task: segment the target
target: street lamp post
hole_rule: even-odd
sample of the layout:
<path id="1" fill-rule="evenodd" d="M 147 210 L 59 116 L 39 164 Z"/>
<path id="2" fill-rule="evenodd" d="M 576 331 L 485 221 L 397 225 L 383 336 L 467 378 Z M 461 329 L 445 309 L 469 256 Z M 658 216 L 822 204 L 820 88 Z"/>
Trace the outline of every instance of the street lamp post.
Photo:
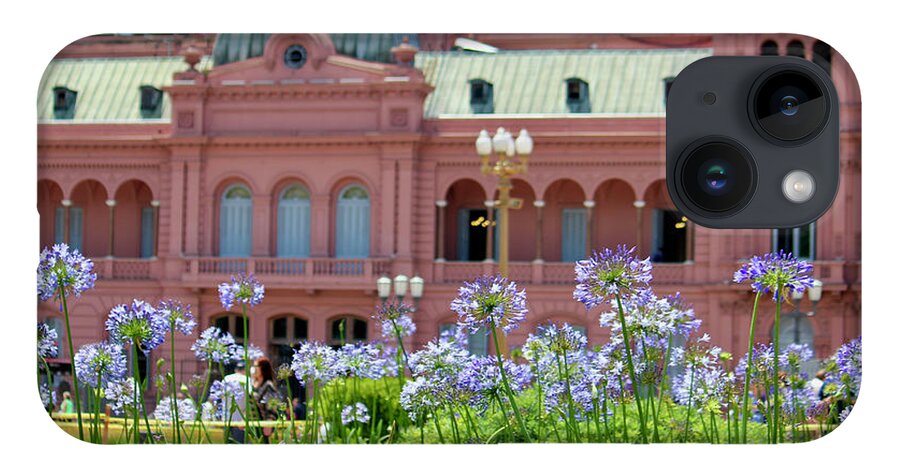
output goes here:
<path id="1" fill-rule="evenodd" d="M 812 286 L 807 289 L 808 296 L 811 303 L 811 310 L 807 312 L 801 312 L 801 303 L 805 293 L 802 291 L 796 291 L 792 292 L 792 300 L 795 306 L 795 310 L 788 315 L 793 319 L 794 329 L 793 343 L 800 344 L 800 319 L 803 317 L 810 317 L 815 316 L 817 304 L 821 301 L 823 286 L 822 282 L 818 280 L 814 280 Z"/>
<path id="2" fill-rule="evenodd" d="M 523 200 L 511 198 L 510 194 L 512 187 L 511 181 L 513 176 L 527 173 L 528 167 L 528 159 L 533 149 L 533 140 L 525 128 L 521 130 L 519 136 L 515 139 L 503 127 L 499 127 L 492 138 L 486 130 L 482 130 L 475 142 L 476 150 L 481 158 L 481 172 L 486 175 L 492 175 L 498 177 L 499 199 L 494 204 L 499 212 L 499 274 L 508 279 L 509 253 L 509 208 L 521 208 Z M 508 356 L 508 347 L 506 343 L 505 335 L 500 335 L 498 352 Z M 496 154 L 496 158 L 492 163 L 491 158 L 492 153 Z"/>
<path id="3" fill-rule="evenodd" d="M 408 291 L 413 299 L 413 311 L 416 310 L 418 302 L 422 295 L 424 290 L 424 279 L 417 275 L 410 279 L 406 275 L 401 274 L 396 276 L 393 280 L 385 274 L 376 280 L 376 289 L 379 297 L 382 303 L 386 302 L 390 296 L 393 284 L 393 291 L 398 301 L 402 302 Z"/>

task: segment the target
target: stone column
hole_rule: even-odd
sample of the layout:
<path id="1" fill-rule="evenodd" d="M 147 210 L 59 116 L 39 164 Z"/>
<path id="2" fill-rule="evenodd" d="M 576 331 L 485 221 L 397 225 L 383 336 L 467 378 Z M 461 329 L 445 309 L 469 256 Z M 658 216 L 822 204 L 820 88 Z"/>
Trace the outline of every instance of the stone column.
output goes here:
<path id="1" fill-rule="evenodd" d="M 70 210 L 72 203 L 72 201 L 68 199 L 64 199 L 60 202 L 64 209 L 63 228 L 63 239 L 65 243 L 69 244 L 70 240 Z"/>
<path id="2" fill-rule="evenodd" d="M 543 239 L 543 209 L 546 203 L 542 200 L 537 200 L 533 203 L 536 210 L 536 233 L 535 240 L 536 246 L 535 263 L 543 263 L 542 255 Z"/>
<path id="3" fill-rule="evenodd" d="M 186 161 L 186 173 L 184 179 L 186 183 L 184 199 L 184 225 L 185 234 L 184 253 L 189 256 L 196 256 L 200 255 L 199 241 L 200 231 L 199 227 L 200 219 L 200 193 L 201 185 L 200 148 L 190 150 L 190 155 Z M 207 233 L 217 234 L 218 230 L 208 230 Z M 211 226 L 207 222 L 206 227 Z M 219 209 L 213 212 L 218 213 Z"/>
<path id="4" fill-rule="evenodd" d="M 445 262 L 445 230 L 446 208 L 449 203 L 445 200 L 438 200 L 434 203 L 437 207 L 437 253 L 436 262 Z"/>
<path id="5" fill-rule="evenodd" d="M 105 203 L 108 207 L 109 211 L 109 222 L 108 245 L 108 250 L 107 257 L 113 257 L 114 248 L 115 212 L 116 200 L 112 199 L 108 199 Z"/>
<path id="6" fill-rule="evenodd" d="M 152 200 L 150 204 L 153 210 L 153 233 L 152 238 L 153 242 L 152 247 L 152 256 L 157 258 L 158 254 L 159 218 L 159 214 L 160 200 Z"/>
<path id="7" fill-rule="evenodd" d="M 496 223 L 494 209 L 495 201 L 491 200 L 486 200 L 484 203 L 487 209 L 487 215 L 486 220 L 488 220 L 486 247 L 486 262 L 493 262 L 494 235 L 495 221 Z"/>
<path id="8" fill-rule="evenodd" d="M 590 257 L 592 250 L 592 233 L 593 211 L 596 204 L 594 200 L 587 200 L 582 203 L 587 210 L 585 241 L 585 257 Z"/>
<path id="9" fill-rule="evenodd" d="M 636 242 L 637 252 L 638 256 L 644 256 L 643 243 L 644 236 L 643 216 L 643 212 L 646 205 L 646 202 L 642 200 L 637 200 L 633 202 L 633 206 L 635 207 L 637 216 L 637 232 L 636 236 L 637 244 Z"/>

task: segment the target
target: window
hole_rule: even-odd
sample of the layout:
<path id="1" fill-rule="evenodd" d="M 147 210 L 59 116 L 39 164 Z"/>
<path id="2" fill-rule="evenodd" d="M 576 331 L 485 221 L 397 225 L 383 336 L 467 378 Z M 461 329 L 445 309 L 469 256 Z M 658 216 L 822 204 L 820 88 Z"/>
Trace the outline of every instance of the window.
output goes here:
<path id="1" fill-rule="evenodd" d="M 61 243 L 66 242 L 65 233 L 65 207 L 57 207 L 55 211 L 54 222 L 54 243 Z"/>
<path id="2" fill-rule="evenodd" d="M 675 78 L 673 77 L 667 77 L 663 79 L 663 87 L 664 99 L 663 104 L 666 105 L 671 88 Z"/>
<path id="3" fill-rule="evenodd" d="M 830 75 L 831 73 L 831 68 L 832 50 L 829 45 L 821 41 L 816 41 L 813 46 L 813 62 L 821 67 Z"/>
<path id="4" fill-rule="evenodd" d="M 474 355 L 480 356 L 484 356 L 488 355 L 489 331 L 485 328 L 480 328 L 477 332 L 468 335 L 468 343 L 467 347 L 469 352 Z M 455 332 L 457 324 L 451 324 L 442 324 L 439 329 L 441 334 Z"/>
<path id="5" fill-rule="evenodd" d="M 572 262 L 583 259 L 586 251 L 587 219 L 587 209 L 583 208 L 566 208 L 562 210 L 562 225 L 561 229 L 562 237 L 561 243 L 562 243 L 561 258 L 563 262 Z"/>
<path id="6" fill-rule="evenodd" d="M 290 364 L 292 359 L 294 348 L 297 343 L 308 340 L 308 324 L 306 320 L 298 317 L 290 316 L 286 316 L 273 319 L 270 322 L 270 327 L 269 344 L 270 348 L 269 353 L 275 366 L 286 363 Z"/>
<path id="7" fill-rule="evenodd" d="M 335 235 L 336 233 L 335 254 L 336 258 L 367 258 L 369 254 L 370 230 L 370 204 L 368 192 L 360 185 L 350 185 L 340 193 L 337 205 Z M 356 270 L 348 269 L 348 273 L 352 274 Z"/>
<path id="8" fill-rule="evenodd" d="M 220 212 L 220 256 L 227 257 L 242 257 L 249 256 L 251 251 L 252 229 L 252 197 L 248 189 L 241 185 L 235 185 L 230 187 L 223 193 Z"/>
<path id="9" fill-rule="evenodd" d="M 241 315 L 232 314 L 213 318 L 213 325 L 218 328 L 231 334 L 234 338 L 237 344 L 241 344 L 245 341 L 243 329 L 243 318 Z"/>
<path id="10" fill-rule="evenodd" d="M 591 107 L 589 97 L 589 90 L 588 83 L 578 78 L 571 78 L 566 81 L 566 103 L 570 113 L 587 113 L 591 112 Z"/>
<path id="11" fill-rule="evenodd" d="M 83 208 L 74 206 L 69 208 L 69 246 L 83 252 L 83 234 L 84 212 Z"/>
<path id="12" fill-rule="evenodd" d="M 795 40 L 788 43 L 787 48 L 787 55 L 801 58 L 805 58 L 805 49 L 802 41 Z"/>
<path id="13" fill-rule="evenodd" d="M 309 256 L 310 246 L 310 194 L 306 188 L 299 184 L 288 186 L 280 195 L 278 204 L 277 229 L 277 257 L 293 257 L 300 258 Z"/>
<path id="14" fill-rule="evenodd" d="M 160 118 L 162 113 L 162 105 L 163 91 L 160 90 L 152 86 L 145 86 L 140 86 L 140 113 L 143 118 Z"/>
<path id="15" fill-rule="evenodd" d="M 457 259 L 460 261 L 483 261 L 487 255 L 487 243 L 488 227 L 493 225 L 488 218 L 486 209 L 482 209 L 460 208 L 457 213 Z"/>
<path id="16" fill-rule="evenodd" d="M 652 240 L 651 260 L 655 262 L 670 263 L 679 263 L 687 260 L 687 234 L 688 218 L 676 210 L 653 209 Z"/>
<path id="17" fill-rule="evenodd" d="M 148 258 L 154 256 L 155 252 L 154 247 L 155 244 L 154 207 L 143 207 L 141 211 L 141 238 L 140 249 L 142 258 Z"/>
<path id="18" fill-rule="evenodd" d="M 768 41 L 763 42 L 760 49 L 760 55 L 767 56 L 778 56 L 778 45 L 775 41 L 771 40 L 766 40 Z"/>
<path id="19" fill-rule="evenodd" d="M 77 92 L 63 87 L 57 87 L 53 89 L 54 99 L 53 105 L 54 117 L 57 119 L 74 119 L 75 105 L 77 96 Z"/>
<path id="20" fill-rule="evenodd" d="M 284 58 L 284 62 L 287 67 L 293 69 L 298 69 L 305 65 L 308 56 L 307 51 L 302 45 L 290 45 L 285 51 Z"/>
<path id="21" fill-rule="evenodd" d="M 773 242 L 772 246 L 774 252 L 781 250 L 792 253 L 797 258 L 808 260 L 815 260 L 816 242 L 816 235 L 815 222 L 807 225 L 799 227 L 787 229 L 779 229 L 773 230 Z"/>
<path id="22" fill-rule="evenodd" d="M 474 114 L 485 114 L 494 112 L 493 103 L 493 85 L 486 81 L 480 79 L 470 80 L 470 104 Z"/>
<path id="23" fill-rule="evenodd" d="M 339 347 L 347 343 L 364 342 L 368 340 L 368 320 L 350 316 L 335 319 L 330 322 L 329 329 L 329 344 L 333 347 Z"/>

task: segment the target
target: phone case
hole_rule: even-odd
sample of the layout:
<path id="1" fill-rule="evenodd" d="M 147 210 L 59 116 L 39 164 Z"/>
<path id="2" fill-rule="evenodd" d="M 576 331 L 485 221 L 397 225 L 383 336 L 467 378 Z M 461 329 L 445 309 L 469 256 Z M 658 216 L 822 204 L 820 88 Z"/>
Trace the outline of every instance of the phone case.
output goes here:
<path id="1" fill-rule="evenodd" d="M 627 442 L 786 443 L 813 440 L 833 430 L 851 412 L 861 382 L 861 255 L 860 94 L 854 74 L 841 55 L 819 39 L 787 34 L 273 34 L 97 35 L 70 43 L 48 64 L 38 90 L 38 198 L 40 229 L 37 381 L 47 414 L 71 436 L 95 443 L 370 443 Z M 791 229 L 715 230 L 694 225 L 672 205 L 665 178 L 666 102 L 673 78 L 688 64 L 711 55 L 766 55 L 803 57 L 828 72 L 838 92 L 840 115 L 840 188 L 831 209 L 813 224 Z"/>

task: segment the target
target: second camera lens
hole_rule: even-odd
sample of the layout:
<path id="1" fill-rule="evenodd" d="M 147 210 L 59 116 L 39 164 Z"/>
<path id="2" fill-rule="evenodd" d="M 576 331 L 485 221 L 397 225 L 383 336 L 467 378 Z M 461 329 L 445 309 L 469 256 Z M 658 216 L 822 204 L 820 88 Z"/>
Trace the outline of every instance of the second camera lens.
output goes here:
<path id="1" fill-rule="evenodd" d="M 680 168 L 680 188 L 688 202 L 708 213 L 718 215 L 734 212 L 738 210 L 749 201 L 755 189 L 756 177 L 756 170 L 751 158 L 743 147 L 721 138 L 698 141 L 699 145 L 689 147 L 683 157 Z"/>

